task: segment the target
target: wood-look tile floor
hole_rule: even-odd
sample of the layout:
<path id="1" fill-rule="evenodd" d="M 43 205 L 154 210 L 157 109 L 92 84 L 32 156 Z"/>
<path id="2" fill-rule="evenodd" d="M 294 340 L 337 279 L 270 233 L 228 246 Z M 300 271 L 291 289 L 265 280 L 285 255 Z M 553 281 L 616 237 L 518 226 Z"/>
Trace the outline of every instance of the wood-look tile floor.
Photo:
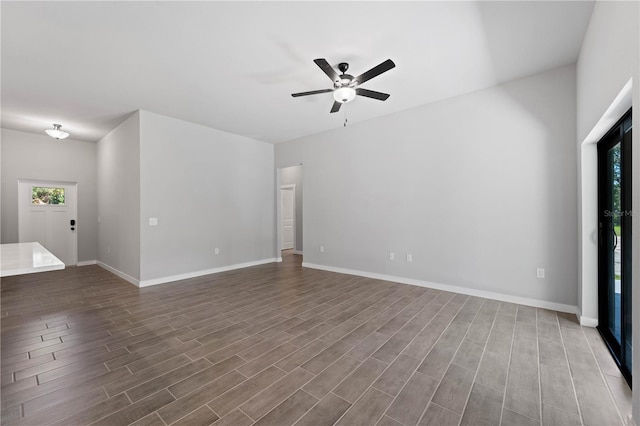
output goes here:
<path id="1" fill-rule="evenodd" d="M 406 285 L 301 268 L 299 256 L 287 255 L 283 264 L 271 264 L 140 289 L 95 266 L 2 279 L 1 424 L 12 425 L 244 425 L 459 425 L 621 425 L 625 416 L 625 392 L 620 376 L 595 330 L 580 327 L 571 315 Z"/>

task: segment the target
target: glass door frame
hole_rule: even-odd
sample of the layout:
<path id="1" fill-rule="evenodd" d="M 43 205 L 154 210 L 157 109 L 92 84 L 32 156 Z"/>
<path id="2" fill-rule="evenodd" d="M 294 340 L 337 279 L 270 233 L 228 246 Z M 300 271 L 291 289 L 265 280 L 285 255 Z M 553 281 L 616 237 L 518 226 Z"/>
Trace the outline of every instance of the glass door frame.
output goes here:
<path id="1" fill-rule="evenodd" d="M 632 217 L 631 200 L 631 110 L 629 110 L 597 144 L 598 154 L 598 298 L 599 322 L 598 329 L 610 351 L 624 378 L 631 388 L 631 240 L 631 221 Z M 612 326 L 610 319 L 612 302 L 611 297 L 611 285 L 615 283 L 615 249 L 619 239 L 621 244 L 620 269 L 620 281 L 621 293 L 619 305 L 620 339 L 619 341 L 611 330 Z M 608 153 L 620 143 L 620 205 L 618 210 L 609 202 L 612 198 L 611 188 L 613 177 L 610 172 L 611 166 Z M 615 234 L 614 223 L 616 217 L 620 218 L 621 235 Z"/>

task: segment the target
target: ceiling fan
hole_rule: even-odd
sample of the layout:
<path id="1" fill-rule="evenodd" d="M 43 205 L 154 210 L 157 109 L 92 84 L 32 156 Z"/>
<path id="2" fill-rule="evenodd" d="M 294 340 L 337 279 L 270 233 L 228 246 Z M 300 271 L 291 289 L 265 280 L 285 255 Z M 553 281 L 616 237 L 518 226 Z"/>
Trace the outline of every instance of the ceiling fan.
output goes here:
<path id="1" fill-rule="evenodd" d="M 338 69 L 342 74 L 339 75 L 333 67 L 328 63 L 326 59 L 321 58 L 313 60 L 333 82 L 334 86 L 332 89 L 326 89 L 297 93 L 292 94 L 292 97 L 298 97 L 333 92 L 334 102 L 330 112 L 333 113 L 338 112 L 342 104 L 352 101 L 357 95 L 384 101 L 391 95 L 384 93 L 365 89 L 358 87 L 363 83 L 395 67 L 395 63 L 389 59 L 374 67 L 359 76 L 355 77 L 346 73 L 349 67 L 349 63 L 338 63 Z"/>

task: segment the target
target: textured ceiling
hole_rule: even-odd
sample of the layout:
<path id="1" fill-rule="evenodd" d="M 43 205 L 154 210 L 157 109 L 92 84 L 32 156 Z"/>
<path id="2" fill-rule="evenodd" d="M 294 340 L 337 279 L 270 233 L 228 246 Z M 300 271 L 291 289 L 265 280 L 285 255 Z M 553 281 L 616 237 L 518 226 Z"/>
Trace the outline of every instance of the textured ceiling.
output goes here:
<path id="1" fill-rule="evenodd" d="M 58 122 L 78 140 L 98 141 L 136 109 L 143 109 L 264 141 L 277 143 L 342 126 L 345 116 L 354 123 L 474 91 L 576 61 L 594 3 L 577 1 L 458 2 L 3 2 L 1 6 L 1 74 L 2 127 L 38 133 Z M 331 82 L 313 62 L 314 58 L 325 58 L 333 65 L 345 61 L 350 63 L 350 74 L 357 75 L 391 57 L 397 68 L 365 83 L 363 87 L 392 94 L 386 102 L 358 97 L 335 114 L 328 114 L 333 101 L 331 93 L 292 99 L 291 93 L 332 87 Z"/>

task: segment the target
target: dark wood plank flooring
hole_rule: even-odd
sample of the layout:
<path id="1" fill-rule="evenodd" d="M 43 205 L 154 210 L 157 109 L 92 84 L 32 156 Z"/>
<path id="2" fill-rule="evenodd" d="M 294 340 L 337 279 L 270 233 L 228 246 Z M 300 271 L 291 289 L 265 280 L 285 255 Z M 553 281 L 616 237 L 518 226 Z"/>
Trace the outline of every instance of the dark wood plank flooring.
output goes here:
<path id="1" fill-rule="evenodd" d="M 140 289 L 94 265 L 2 279 L 1 308 L 1 422 L 7 425 L 261 425 L 503 425 L 622 425 L 627 407 L 613 399 L 620 377 L 595 330 L 580 327 L 571 315 L 419 287 L 301 268 L 300 257 L 286 253 L 282 262 Z"/>

